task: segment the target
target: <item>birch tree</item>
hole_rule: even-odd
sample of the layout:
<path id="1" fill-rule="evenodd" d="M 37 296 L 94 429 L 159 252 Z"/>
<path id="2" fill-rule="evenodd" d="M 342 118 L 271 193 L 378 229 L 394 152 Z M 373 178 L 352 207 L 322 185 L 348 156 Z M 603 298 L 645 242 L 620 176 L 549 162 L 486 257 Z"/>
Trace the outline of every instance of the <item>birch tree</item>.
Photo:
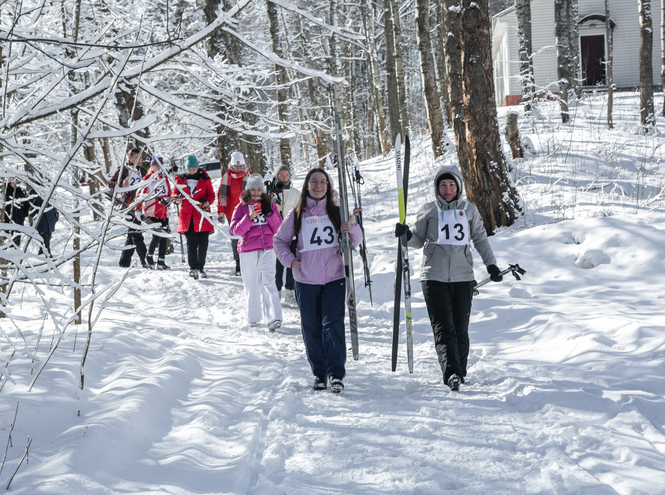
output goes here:
<path id="1" fill-rule="evenodd" d="M 570 70 L 572 65 L 570 53 L 570 19 L 569 15 L 570 9 L 570 0 L 554 0 L 555 33 L 557 57 L 557 71 L 560 107 L 561 107 L 561 118 L 563 123 L 568 123 L 569 119 L 569 95 L 571 87 L 571 80 L 573 76 Z"/>
<path id="2" fill-rule="evenodd" d="M 613 32 L 610 15 L 609 0 L 604 0 L 605 8 L 605 23 L 607 46 L 606 75 L 606 79 L 608 90 L 607 119 L 607 125 L 609 129 L 613 129 Z"/>
<path id="3" fill-rule="evenodd" d="M 520 76 L 525 114 L 529 115 L 535 98 L 535 82 L 532 55 L 531 7 L 531 0 L 515 0 L 515 11 L 518 23 L 519 56 L 520 66 Z"/>
<path id="4" fill-rule="evenodd" d="M 641 124 L 645 132 L 649 132 L 649 130 L 655 126 L 655 116 L 653 92 L 653 70 L 652 61 L 653 39 L 653 27 L 651 5 L 651 0 L 638 0 L 638 5 L 640 32 L 639 63 L 640 89 L 640 116 Z"/>

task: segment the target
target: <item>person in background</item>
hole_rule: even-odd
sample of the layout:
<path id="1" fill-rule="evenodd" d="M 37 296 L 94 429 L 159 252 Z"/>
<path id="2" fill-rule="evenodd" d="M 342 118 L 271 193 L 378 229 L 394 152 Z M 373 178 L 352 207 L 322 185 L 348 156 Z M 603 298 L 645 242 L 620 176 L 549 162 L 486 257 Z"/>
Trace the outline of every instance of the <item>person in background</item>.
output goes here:
<path id="1" fill-rule="evenodd" d="M 185 234 L 187 241 L 188 261 L 190 269 L 189 275 L 195 279 L 208 278 L 204 270 L 210 233 L 214 232 L 214 226 L 208 219 L 204 217 L 203 212 L 210 213 L 210 205 L 214 199 L 214 192 L 210 178 L 205 170 L 199 168 L 196 156 L 192 155 L 187 157 L 185 166 L 186 170 L 183 174 L 176 176 L 174 194 L 176 204 L 180 205 L 177 233 Z"/>
<path id="2" fill-rule="evenodd" d="M 270 191 L 273 202 L 276 204 L 282 218 L 283 218 L 296 206 L 300 198 L 300 192 L 292 187 L 291 174 L 289 167 L 285 165 L 279 165 L 275 170 L 274 177 L 270 184 Z M 281 299 L 282 293 L 282 287 L 284 287 L 284 304 L 295 307 L 296 303 L 294 289 L 294 281 L 291 268 L 283 266 L 280 261 L 276 259 L 275 283 Z M 292 248 L 295 249 L 295 237 Z"/>
<path id="3" fill-rule="evenodd" d="M 139 149 L 134 148 L 129 151 L 127 162 L 117 170 L 109 181 L 107 185 L 115 199 L 121 202 L 124 208 L 132 204 L 136 197 L 136 188 L 131 190 L 122 192 L 118 198 L 115 198 L 115 189 L 119 183 L 122 188 L 134 187 L 138 185 L 146 174 L 142 164 L 142 154 Z M 147 251 L 141 230 L 131 228 L 128 228 L 127 237 L 125 243 L 125 248 L 122 252 L 119 262 L 119 266 L 125 268 L 129 267 L 131 263 L 131 259 L 135 250 L 138 255 L 142 266 L 147 269 L 146 257 Z M 136 216 L 136 211 L 130 211 L 128 220 L 132 223 L 138 225 L 142 224 Z"/>
<path id="4" fill-rule="evenodd" d="M 42 216 L 36 228 L 43 241 L 43 248 L 40 246 L 38 255 L 43 255 L 47 258 L 51 258 L 51 239 L 57 222 L 59 218 L 59 212 L 49 203 L 46 207 Z M 30 216 L 34 219 L 39 211 L 44 202 L 42 198 L 38 195 L 34 189 L 31 189 L 29 193 L 31 207 Z"/>
<path id="5" fill-rule="evenodd" d="M 17 179 L 10 176 L 7 180 L 7 185 L 5 191 L 5 222 L 23 226 L 30 211 L 30 204 L 26 192 L 19 184 Z M 16 233 L 11 240 L 17 249 L 20 247 L 21 235 L 18 231 L 12 231 Z"/>
<path id="6" fill-rule="evenodd" d="M 150 183 L 144 188 L 139 190 L 138 199 L 144 198 L 148 199 L 136 207 L 147 218 L 149 222 L 160 225 L 159 232 L 169 232 L 168 206 L 172 192 L 171 184 L 162 171 L 163 160 L 160 156 L 151 159 L 150 168 L 143 180 Z M 149 268 L 153 269 L 164 270 L 170 269 L 165 262 L 167 246 L 167 237 L 154 232 L 151 242 L 148 248 L 146 259 Z M 158 259 L 156 266 L 154 260 L 154 254 L 157 249 Z"/>
<path id="7" fill-rule="evenodd" d="M 274 239 L 275 253 L 283 265 L 292 268 L 295 281 L 295 293 L 301 317 L 301 328 L 309 363 L 315 379 L 312 387 L 316 390 L 325 390 L 329 379 L 331 393 L 340 393 L 344 388 L 346 353 L 345 329 L 344 325 L 346 290 L 344 265 L 338 241 L 341 233 L 348 233 L 354 245 L 359 245 L 363 238 L 359 225 L 347 222 L 342 224 L 340 209 L 334 204 L 333 185 L 326 171 L 317 168 L 310 170 L 305 179 L 298 204 L 286 217 Z M 297 237 L 296 249 L 291 251 L 293 237 Z"/>
<path id="8" fill-rule="evenodd" d="M 435 201 L 424 205 L 418 213 L 413 231 L 405 224 L 397 223 L 394 231 L 397 238 L 406 233 L 409 247 L 424 248 L 420 277 L 424 296 L 434 336 L 435 348 L 443 375 L 443 382 L 456 392 L 467 373 L 467 364 L 470 345 L 468 331 L 474 284 L 475 286 L 472 256 L 469 245 L 471 241 L 483 260 L 492 281 L 500 282 L 502 278 L 486 234 L 482 219 L 475 205 L 467 202 L 463 192 L 463 183 L 461 174 L 455 166 L 444 166 L 436 173 L 433 183 Z"/>
<path id="9" fill-rule="evenodd" d="M 236 151 L 231 154 L 231 159 L 226 172 L 222 177 L 217 194 L 217 201 L 218 221 L 223 224 L 226 218 L 230 222 L 233 213 L 235 209 L 240 202 L 240 196 L 245 190 L 247 178 L 251 175 L 247 167 L 242 152 Z M 238 237 L 232 240 L 233 257 L 236 263 L 235 270 L 235 275 L 239 276 L 241 272 L 240 259 L 238 252 Z"/>
<path id="10" fill-rule="evenodd" d="M 262 176 L 254 174 L 248 178 L 245 191 L 241 197 L 241 202 L 235 209 L 228 230 L 234 235 L 241 236 L 238 245 L 246 301 L 247 319 L 253 328 L 263 319 L 268 322 L 269 331 L 273 332 L 281 327 L 282 313 L 279 295 L 274 284 L 275 256 L 273 248 L 273 236 L 278 230 L 282 222 L 277 206 L 265 192 Z"/>

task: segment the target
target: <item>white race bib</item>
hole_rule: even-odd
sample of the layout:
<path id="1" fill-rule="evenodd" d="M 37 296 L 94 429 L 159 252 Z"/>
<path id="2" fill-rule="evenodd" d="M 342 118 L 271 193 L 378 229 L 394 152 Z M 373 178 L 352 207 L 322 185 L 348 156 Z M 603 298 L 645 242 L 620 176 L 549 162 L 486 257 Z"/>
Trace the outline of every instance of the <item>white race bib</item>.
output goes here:
<path id="1" fill-rule="evenodd" d="M 137 172 L 133 172 L 131 176 L 126 178 L 123 182 L 123 187 L 127 187 L 132 186 L 142 181 L 143 180 L 142 176 L 138 173 Z"/>
<path id="2" fill-rule="evenodd" d="M 332 223 L 327 215 L 325 216 L 314 216 L 303 218 L 301 232 L 301 238 L 303 242 L 302 252 L 323 249 L 334 248 L 338 248 L 338 235 Z"/>
<path id="3" fill-rule="evenodd" d="M 150 194 L 159 197 L 164 197 L 168 196 L 167 186 L 166 183 L 166 179 L 157 179 L 147 187 L 149 187 Z"/>
<path id="4" fill-rule="evenodd" d="M 261 225 L 265 225 L 268 223 L 267 220 L 266 216 L 262 213 L 261 213 L 253 219 L 253 226 Z"/>
<path id="5" fill-rule="evenodd" d="M 440 210 L 438 225 L 439 230 L 437 243 L 448 245 L 469 245 L 469 228 L 468 221 L 465 210 L 458 211 L 450 210 Z"/>

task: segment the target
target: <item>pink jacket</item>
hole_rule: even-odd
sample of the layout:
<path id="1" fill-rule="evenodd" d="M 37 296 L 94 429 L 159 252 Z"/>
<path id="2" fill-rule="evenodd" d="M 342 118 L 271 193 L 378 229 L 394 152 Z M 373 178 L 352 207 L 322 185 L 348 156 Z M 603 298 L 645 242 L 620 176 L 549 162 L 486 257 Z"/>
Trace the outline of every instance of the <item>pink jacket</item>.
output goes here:
<path id="1" fill-rule="evenodd" d="M 304 246 L 302 236 L 298 235 L 297 256 L 301 261 L 301 269 L 292 269 L 293 277 L 297 282 L 313 285 L 324 285 L 330 282 L 344 278 L 345 274 L 342 256 L 338 244 L 331 248 L 312 251 L 301 252 Z M 277 257 L 285 267 L 289 267 L 296 256 L 290 251 L 291 241 L 295 235 L 294 230 L 295 210 L 292 210 L 284 220 L 274 239 L 275 252 Z M 325 200 L 317 201 L 311 198 L 307 198 L 307 207 L 303 218 L 314 216 L 327 216 Z M 362 233 L 359 225 L 354 224 L 353 229 L 350 234 L 354 246 L 358 246 L 362 240 Z"/>
<path id="2" fill-rule="evenodd" d="M 237 236 L 242 236 L 238 243 L 238 252 L 242 253 L 263 250 L 273 249 L 273 237 L 278 230 L 282 222 L 281 217 L 274 202 L 272 205 L 272 214 L 265 217 L 267 223 L 263 225 L 255 225 L 253 220 L 249 219 L 249 210 L 257 203 L 261 202 L 253 199 L 249 205 L 238 204 L 233 213 L 229 228 L 231 234 Z M 254 218 L 258 220 L 261 216 Z"/>

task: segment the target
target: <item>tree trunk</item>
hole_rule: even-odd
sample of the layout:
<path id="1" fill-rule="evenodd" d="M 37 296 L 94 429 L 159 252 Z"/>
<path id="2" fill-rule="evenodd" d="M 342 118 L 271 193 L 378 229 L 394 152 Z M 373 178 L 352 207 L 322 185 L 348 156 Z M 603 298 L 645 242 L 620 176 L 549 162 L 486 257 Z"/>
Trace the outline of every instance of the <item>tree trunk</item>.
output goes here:
<path id="1" fill-rule="evenodd" d="M 384 108 L 381 93 L 381 85 L 380 72 L 376 52 L 376 47 L 374 41 L 374 26 L 373 3 L 369 0 L 363 0 L 361 3 L 361 10 L 367 49 L 366 50 L 368 76 L 371 88 L 370 91 L 374 114 L 377 120 L 378 132 L 378 139 L 382 155 L 385 156 L 390 152 L 390 142 L 387 133 Z"/>
<path id="2" fill-rule="evenodd" d="M 605 0 L 605 22 L 607 45 L 606 75 L 606 79 L 608 90 L 607 119 L 607 125 L 609 129 L 613 129 L 613 31 L 611 27 L 609 4 L 609 0 Z"/>
<path id="3" fill-rule="evenodd" d="M 394 142 L 397 135 L 402 134 L 399 99 L 399 92 L 397 84 L 397 76 L 395 56 L 395 51 L 394 28 L 392 13 L 392 0 L 383 0 L 384 14 L 384 26 L 386 50 L 386 69 L 387 81 L 388 101 L 391 136 L 391 143 Z"/>
<path id="4" fill-rule="evenodd" d="M 463 0 L 462 22 L 465 35 L 463 39 L 463 77 L 467 151 L 468 161 L 461 165 L 469 201 L 478 207 L 487 232 L 491 235 L 497 227 L 512 225 L 516 219 L 520 203 L 518 195 L 506 171 L 506 161 L 501 149 L 496 109 L 491 48 L 491 25 L 488 0 Z"/>
<path id="5" fill-rule="evenodd" d="M 448 106 L 450 110 L 455 137 L 458 157 L 461 169 L 467 161 L 466 138 L 466 129 L 464 117 L 462 66 L 462 41 L 463 37 L 461 7 L 461 0 L 444 0 L 444 14 L 446 37 L 446 44 L 445 49 L 448 80 L 447 81 L 449 101 Z"/>
<path id="6" fill-rule="evenodd" d="M 562 122 L 566 124 L 569 120 L 569 93 L 571 85 L 571 79 L 572 75 L 570 71 L 571 64 L 570 59 L 570 29 L 569 25 L 570 19 L 568 15 L 569 11 L 569 4 L 570 0 L 554 0 L 555 34 L 556 39 L 557 61 L 557 71 L 559 95 Z"/>
<path id="7" fill-rule="evenodd" d="M 401 27 L 401 23 L 399 15 L 399 7 L 395 0 L 390 0 L 394 32 L 395 65 L 399 99 L 400 117 L 401 123 L 402 137 L 409 133 L 409 121 L 406 100 L 405 77 L 402 48 Z"/>
<path id="8" fill-rule="evenodd" d="M 310 126 L 314 136 L 315 143 L 317 151 L 318 161 L 317 167 L 322 168 L 325 166 L 325 160 L 328 153 L 327 145 L 324 134 L 319 125 L 324 120 L 321 100 L 320 97 L 320 84 L 318 78 L 308 78 L 307 83 L 308 93 L 313 121 L 318 123 Z M 301 32 L 301 48 L 304 55 L 304 59 L 310 63 L 315 59 L 312 48 L 309 23 L 304 23 Z"/>
<path id="9" fill-rule="evenodd" d="M 532 41 L 530 0 L 515 0 L 515 9 L 518 25 L 519 52 L 520 68 L 520 74 L 525 114 L 530 115 L 535 95 L 535 85 L 533 64 L 532 57 Z"/>
<path id="10" fill-rule="evenodd" d="M 661 89 L 665 97 L 665 95 L 665 5 L 661 5 Z M 664 98 L 663 102 L 662 115 L 665 116 L 665 98 Z"/>
<path id="11" fill-rule="evenodd" d="M 653 38 L 651 0 L 638 0 L 640 32 L 639 66 L 640 84 L 640 113 L 641 123 L 646 133 L 651 128 L 655 126 L 655 115 L 653 95 L 653 73 L 652 60 Z"/>
<path id="12" fill-rule="evenodd" d="M 518 114 L 515 112 L 510 112 L 506 114 L 506 124 L 505 137 L 511 149 L 512 158 L 523 158 L 524 153 L 520 141 L 518 127 Z"/>
<path id="13" fill-rule="evenodd" d="M 275 64 L 274 68 L 275 74 L 275 82 L 277 86 L 277 99 L 278 103 L 277 107 L 278 119 L 281 122 L 288 122 L 287 91 L 287 75 L 284 67 Z M 268 1 L 267 6 L 270 32 L 273 52 L 284 60 L 284 55 L 279 26 L 277 5 Z M 280 138 L 280 150 L 281 164 L 291 168 L 291 147 L 289 138 Z M 288 127 L 282 126 L 280 132 L 286 132 Z"/>
<path id="14" fill-rule="evenodd" d="M 579 39 L 579 11 L 578 0 L 569 0 L 569 21 L 568 23 L 570 31 L 569 37 L 570 45 L 570 66 L 569 70 L 571 75 L 571 88 L 576 97 L 580 99 L 582 90 L 581 77 L 580 48 Z"/>
<path id="15" fill-rule="evenodd" d="M 432 141 L 432 147 L 435 159 L 442 155 L 444 152 L 442 145 L 444 126 L 440 108 L 440 100 L 437 88 L 434 59 L 432 53 L 430 32 L 429 11 L 429 0 L 416 0 L 416 23 L 417 27 L 416 34 L 419 55 L 421 74 L 426 106 L 426 114 L 428 123 L 428 127 Z"/>
<path id="16" fill-rule="evenodd" d="M 444 13 L 445 3 L 443 0 L 435 1 L 437 14 L 437 25 L 436 56 L 438 80 L 440 95 L 443 107 L 443 114 L 445 117 L 445 124 L 449 124 L 452 120 L 450 109 L 448 91 L 448 78 L 446 64 L 446 54 L 445 50 L 447 35 L 445 27 L 445 17 Z"/>

